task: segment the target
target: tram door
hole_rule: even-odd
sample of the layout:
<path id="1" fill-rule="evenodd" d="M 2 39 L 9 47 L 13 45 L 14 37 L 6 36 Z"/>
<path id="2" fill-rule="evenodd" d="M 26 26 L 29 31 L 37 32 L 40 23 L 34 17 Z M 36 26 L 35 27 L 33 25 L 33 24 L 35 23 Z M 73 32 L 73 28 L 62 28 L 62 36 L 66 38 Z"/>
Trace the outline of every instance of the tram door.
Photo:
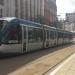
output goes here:
<path id="1" fill-rule="evenodd" d="M 22 40 L 23 48 L 23 52 L 27 52 L 27 45 L 28 39 L 27 38 L 28 36 L 27 31 L 27 27 L 25 26 L 23 26 L 22 31 Z"/>
<path id="2" fill-rule="evenodd" d="M 56 31 L 55 30 L 51 30 L 50 32 L 50 36 L 51 46 L 54 46 L 56 43 Z"/>
<path id="3" fill-rule="evenodd" d="M 27 46 L 27 51 L 38 50 L 42 48 L 43 40 L 43 33 L 42 29 L 38 28 L 30 27 L 28 27 L 28 46 L 27 44 L 28 48 Z"/>
<path id="4" fill-rule="evenodd" d="M 49 35 L 50 37 L 50 33 L 49 30 L 45 30 L 45 37 L 46 35 L 45 40 L 45 48 L 48 48 L 50 45 L 50 41 L 49 43 L 50 40 Z"/>

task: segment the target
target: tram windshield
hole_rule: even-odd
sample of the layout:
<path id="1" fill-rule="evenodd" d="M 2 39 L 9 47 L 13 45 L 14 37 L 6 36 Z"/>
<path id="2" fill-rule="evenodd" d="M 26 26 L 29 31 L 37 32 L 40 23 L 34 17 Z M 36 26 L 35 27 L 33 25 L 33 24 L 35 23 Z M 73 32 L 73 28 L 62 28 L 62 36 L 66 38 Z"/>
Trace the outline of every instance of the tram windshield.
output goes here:
<path id="1" fill-rule="evenodd" d="M 10 21 L 12 22 L 8 22 L 7 25 L 5 21 L 4 23 L 2 24 L 6 26 L 3 26 L 1 34 L 2 34 L 1 37 L 2 37 L 1 40 L 2 44 L 17 44 L 21 43 L 21 34 L 22 36 L 21 32 L 22 34 L 21 29 L 20 23 L 19 25 L 17 21 Z"/>

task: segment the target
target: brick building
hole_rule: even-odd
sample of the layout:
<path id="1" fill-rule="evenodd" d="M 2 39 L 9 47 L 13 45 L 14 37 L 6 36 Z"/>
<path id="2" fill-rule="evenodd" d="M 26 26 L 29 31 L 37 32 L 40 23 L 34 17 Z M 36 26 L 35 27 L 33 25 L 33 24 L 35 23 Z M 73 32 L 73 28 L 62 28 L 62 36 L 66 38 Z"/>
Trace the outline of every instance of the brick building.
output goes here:
<path id="1" fill-rule="evenodd" d="M 44 8 L 45 6 L 44 11 L 44 15 L 45 23 L 49 25 L 56 21 L 57 19 L 56 15 L 57 17 L 57 11 L 56 0 L 45 0 L 45 3 L 44 6 L 45 4 Z"/>

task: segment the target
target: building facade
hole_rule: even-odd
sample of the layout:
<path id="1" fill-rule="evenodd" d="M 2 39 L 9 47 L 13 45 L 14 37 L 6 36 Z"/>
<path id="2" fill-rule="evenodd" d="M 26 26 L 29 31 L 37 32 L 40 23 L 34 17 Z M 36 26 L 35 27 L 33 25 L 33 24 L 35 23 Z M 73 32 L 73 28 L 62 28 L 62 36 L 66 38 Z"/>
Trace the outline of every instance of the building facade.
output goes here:
<path id="1" fill-rule="evenodd" d="M 73 29 L 71 31 L 75 32 L 75 13 L 66 13 L 66 20 L 68 22 L 69 25 L 66 26 L 66 30 L 67 28 L 69 29 L 70 28 Z M 69 27 L 69 28 L 68 28 Z"/>
<path id="2" fill-rule="evenodd" d="M 74 23 L 75 21 L 75 13 L 66 13 L 66 20 L 71 23 L 71 22 Z"/>
<path id="3" fill-rule="evenodd" d="M 53 21 L 54 23 L 57 19 L 56 15 L 57 17 L 57 11 L 56 0 L 45 0 L 44 8 L 45 6 L 44 11 L 44 15 L 45 23 L 49 25 L 53 24 Z"/>
<path id="4" fill-rule="evenodd" d="M 75 12 L 73 13 L 67 13 L 66 16 L 66 20 L 72 25 L 70 25 L 72 29 L 73 35 L 73 41 L 75 44 Z M 67 27 L 68 27 L 68 26 L 67 25 Z"/>
<path id="5" fill-rule="evenodd" d="M 21 18 L 34 21 L 37 22 L 39 22 L 45 24 L 50 25 L 56 20 L 57 10 L 56 4 L 56 0 L 0 0 L 1 1 L 3 1 L 3 6 L 4 4 L 3 8 L 4 6 L 3 16 L 6 17 L 6 16 L 9 17 L 14 17 Z"/>
<path id="6" fill-rule="evenodd" d="M 4 17 L 14 17 L 15 15 L 15 2 L 14 1 L 16 0 L 4 0 Z"/>
<path id="7" fill-rule="evenodd" d="M 1 18 L 4 14 L 3 15 L 4 7 L 4 0 L 0 0 L 0 16 Z"/>

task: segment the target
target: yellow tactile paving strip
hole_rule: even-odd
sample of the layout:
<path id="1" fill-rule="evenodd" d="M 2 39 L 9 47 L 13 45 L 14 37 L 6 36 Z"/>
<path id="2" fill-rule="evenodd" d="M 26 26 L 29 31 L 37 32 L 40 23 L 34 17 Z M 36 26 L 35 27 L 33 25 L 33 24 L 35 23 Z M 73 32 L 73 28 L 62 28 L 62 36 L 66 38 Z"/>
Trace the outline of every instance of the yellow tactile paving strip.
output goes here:
<path id="1" fill-rule="evenodd" d="M 74 54 L 66 60 L 53 71 L 52 74 L 48 74 L 50 75 L 75 75 L 75 54 Z M 55 74 L 53 74 L 53 73 L 54 73 Z"/>

